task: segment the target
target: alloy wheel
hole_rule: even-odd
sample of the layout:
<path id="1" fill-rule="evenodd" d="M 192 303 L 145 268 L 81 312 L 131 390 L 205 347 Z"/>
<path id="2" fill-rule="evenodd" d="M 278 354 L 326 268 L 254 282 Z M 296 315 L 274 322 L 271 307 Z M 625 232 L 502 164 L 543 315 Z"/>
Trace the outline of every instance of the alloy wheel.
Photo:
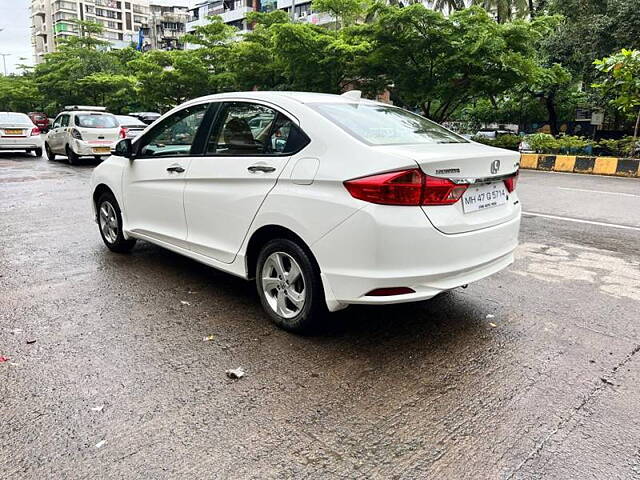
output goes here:
<path id="1" fill-rule="evenodd" d="M 261 274 L 261 283 L 265 299 L 272 310 L 278 315 L 284 318 L 290 319 L 299 314 L 304 307 L 306 300 L 306 292 L 304 279 L 300 266 L 292 256 L 283 252 L 274 252 L 268 257 L 264 263 Z"/>
<path id="2" fill-rule="evenodd" d="M 118 231 L 118 221 L 115 209 L 109 201 L 103 201 L 100 207 L 99 218 L 100 228 L 106 240 L 112 244 L 116 242 Z"/>

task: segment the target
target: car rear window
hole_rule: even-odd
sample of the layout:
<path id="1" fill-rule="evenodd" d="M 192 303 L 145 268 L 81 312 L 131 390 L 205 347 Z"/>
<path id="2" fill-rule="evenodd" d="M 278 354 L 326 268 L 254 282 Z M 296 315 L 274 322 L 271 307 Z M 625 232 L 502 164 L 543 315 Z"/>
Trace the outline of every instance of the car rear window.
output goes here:
<path id="1" fill-rule="evenodd" d="M 118 123 L 116 119 L 113 115 L 93 114 L 80 114 L 75 116 L 75 125 L 82 128 L 114 128 L 118 127 Z"/>
<path id="2" fill-rule="evenodd" d="M 146 129 L 146 124 L 140 120 L 134 117 L 128 116 L 116 116 L 117 119 L 120 126 L 136 126 L 145 127 Z"/>
<path id="3" fill-rule="evenodd" d="M 12 123 L 29 124 L 32 122 L 27 115 L 19 113 L 0 113 L 0 123 Z"/>
<path id="4" fill-rule="evenodd" d="M 370 145 L 430 144 L 459 143 L 469 143 L 466 139 L 425 118 L 400 108 L 391 106 L 365 103 L 318 103 L 309 105 L 351 135 Z"/>

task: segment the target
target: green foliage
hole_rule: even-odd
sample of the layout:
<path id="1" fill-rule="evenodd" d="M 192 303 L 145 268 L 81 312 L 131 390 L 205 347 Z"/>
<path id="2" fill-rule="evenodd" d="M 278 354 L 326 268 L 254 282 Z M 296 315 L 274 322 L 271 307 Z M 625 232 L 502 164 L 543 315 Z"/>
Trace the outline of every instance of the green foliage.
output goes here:
<path id="1" fill-rule="evenodd" d="M 475 7 L 455 12 L 447 18 L 442 13 L 425 8 L 421 3 L 406 7 L 378 6 L 378 20 L 369 27 L 373 45 L 373 51 L 366 64 L 366 77 L 376 79 L 383 76 L 389 84 L 394 84 L 400 103 L 407 105 L 421 105 L 426 116 L 442 121 L 450 117 L 451 113 L 464 104 L 479 98 L 494 98 L 519 84 L 527 81 L 536 70 L 532 45 L 543 33 L 547 27 L 542 23 L 515 22 L 503 25 L 498 24 L 481 8 Z"/>
<path id="2" fill-rule="evenodd" d="M 354 24 L 357 20 L 362 19 L 371 5 L 370 0 L 312 0 L 312 7 L 314 11 L 325 12 L 333 16 L 336 20 L 337 26 L 346 26 Z"/>
<path id="3" fill-rule="evenodd" d="M 526 136 L 525 138 L 531 149 L 539 153 L 555 153 L 576 154 L 581 152 L 590 147 L 594 147 L 598 145 L 595 141 L 576 136 L 563 136 L 556 138 L 552 135 L 541 133 Z"/>
<path id="4" fill-rule="evenodd" d="M 604 91 L 612 96 L 611 104 L 627 115 L 632 115 L 637 118 L 634 136 L 638 137 L 640 126 L 640 50 L 630 50 L 624 49 L 618 53 L 594 62 L 596 69 L 604 74 L 602 82 L 593 85 L 593 87 Z"/>
<path id="5" fill-rule="evenodd" d="M 619 157 L 627 157 L 640 156 L 640 143 L 637 138 L 631 136 L 627 136 L 621 139 L 600 140 L 599 145 L 605 150 L 607 154 Z"/>
<path id="6" fill-rule="evenodd" d="M 41 103 L 41 98 L 37 89 L 36 85 L 31 76 L 0 76 L 0 111 L 10 111 L 25 112 L 38 110 Z"/>
<path id="7" fill-rule="evenodd" d="M 515 135 L 501 135 L 494 139 L 481 136 L 473 137 L 473 140 L 479 143 L 496 147 L 501 148 L 513 150 L 518 150 L 518 148 L 523 139 L 522 137 Z"/>

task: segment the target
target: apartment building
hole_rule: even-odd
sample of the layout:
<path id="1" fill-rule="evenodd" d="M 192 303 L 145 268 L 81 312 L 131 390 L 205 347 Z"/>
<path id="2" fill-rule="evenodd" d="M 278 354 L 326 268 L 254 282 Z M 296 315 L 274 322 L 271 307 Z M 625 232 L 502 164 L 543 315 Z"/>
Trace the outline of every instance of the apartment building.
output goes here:
<path id="1" fill-rule="evenodd" d="M 150 11 L 148 21 L 143 31 L 144 39 L 143 41 L 144 49 L 155 49 L 168 50 L 183 49 L 184 45 L 182 41 L 182 37 L 185 33 L 189 9 L 189 4 L 188 0 L 149 0 L 149 5 Z"/>
<path id="2" fill-rule="evenodd" d="M 224 22 L 237 28 L 241 35 L 250 28 L 246 20 L 246 14 L 251 11 L 269 12 L 277 9 L 285 11 L 290 15 L 293 5 L 295 21 L 311 23 L 317 25 L 325 25 L 336 21 L 330 15 L 313 11 L 310 0 L 197 0 L 189 10 L 189 17 L 186 28 L 189 33 L 194 31 L 196 27 L 207 23 L 207 17 L 218 14 Z M 428 8 L 434 8 L 437 0 L 420 0 Z M 414 3 L 414 0 L 409 0 L 400 3 L 408 4 Z M 468 7 L 473 0 L 464 0 Z"/>
<path id="3" fill-rule="evenodd" d="M 159 48 L 168 49 L 181 48 L 180 37 L 184 34 L 188 12 L 188 0 L 31 0 L 32 26 L 32 41 L 36 63 L 40 63 L 44 55 L 55 51 L 62 38 L 79 35 L 79 29 L 74 20 L 85 20 L 101 24 L 105 31 L 98 37 L 109 42 L 111 48 L 119 49 L 133 45 L 141 49 Z"/>

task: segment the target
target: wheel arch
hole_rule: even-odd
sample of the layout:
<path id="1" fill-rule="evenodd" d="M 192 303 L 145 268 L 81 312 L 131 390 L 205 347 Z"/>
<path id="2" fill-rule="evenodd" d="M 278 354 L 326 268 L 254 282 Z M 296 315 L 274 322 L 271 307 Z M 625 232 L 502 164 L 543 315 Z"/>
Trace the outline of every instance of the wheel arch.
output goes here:
<path id="1" fill-rule="evenodd" d="M 283 238 L 288 239 L 298 244 L 309 256 L 312 262 L 319 272 L 322 272 L 316 258 L 311 249 L 305 241 L 299 235 L 289 228 L 274 224 L 269 224 L 258 228 L 251 236 L 247 244 L 245 255 L 245 266 L 247 274 L 247 278 L 251 279 L 255 278 L 258 257 L 263 246 L 272 239 Z"/>
<path id="2" fill-rule="evenodd" d="M 115 197 L 117 202 L 117 197 L 111 188 L 107 185 L 103 183 L 99 183 L 94 189 L 92 196 L 94 208 L 95 215 L 97 221 L 98 207 L 98 201 L 100 197 L 105 193 L 109 193 Z"/>

